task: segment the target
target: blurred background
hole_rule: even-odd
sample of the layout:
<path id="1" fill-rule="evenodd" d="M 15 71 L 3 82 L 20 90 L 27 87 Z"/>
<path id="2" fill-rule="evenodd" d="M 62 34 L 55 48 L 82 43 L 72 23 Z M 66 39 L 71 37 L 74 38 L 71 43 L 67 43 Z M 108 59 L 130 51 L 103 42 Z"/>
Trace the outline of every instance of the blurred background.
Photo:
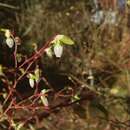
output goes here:
<path id="1" fill-rule="evenodd" d="M 59 59 L 54 58 L 50 59 L 49 57 L 45 56 L 40 59 L 40 61 L 42 68 L 49 78 L 51 83 L 55 86 L 59 86 L 62 88 L 70 85 L 65 77 L 70 75 L 74 77 L 75 81 L 78 82 L 79 88 L 87 84 L 92 89 L 94 93 L 93 95 L 98 95 L 94 101 L 82 102 L 73 107 L 64 108 L 58 113 L 54 113 L 48 117 L 43 119 L 44 123 L 36 130 L 47 130 L 51 129 L 56 130 L 56 129 L 63 130 L 98 130 L 96 129 L 105 130 L 126 130 L 130 128 L 129 120 L 130 120 L 129 112 L 130 100 L 129 96 L 130 88 L 130 43 L 129 45 L 130 39 L 130 2 L 126 0 L 54 0 L 0 0 L 0 28 L 7 28 L 12 30 L 15 34 L 21 38 L 22 43 L 18 50 L 20 54 L 30 56 L 35 50 L 40 48 L 52 37 L 58 34 L 66 35 L 73 39 L 76 45 L 69 47 L 65 45 L 63 56 Z M 3 49 L 4 39 L 3 35 L 1 33 L 0 40 L 0 48 Z M 2 59 L 1 63 L 2 65 L 5 59 Z M 5 55 L 10 55 L 8 51 Z"/>

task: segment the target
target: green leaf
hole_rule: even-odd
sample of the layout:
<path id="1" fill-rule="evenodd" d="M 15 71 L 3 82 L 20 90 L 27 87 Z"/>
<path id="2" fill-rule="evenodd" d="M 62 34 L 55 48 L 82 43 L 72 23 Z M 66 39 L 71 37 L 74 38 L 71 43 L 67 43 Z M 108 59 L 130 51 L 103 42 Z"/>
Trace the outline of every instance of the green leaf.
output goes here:
<path id="1" fill-rule="evenodd" d="M 35 79 L 37 83 L 40 78 L 40 72 L 41 74 L 39 67 L 37 66 L 34 72 L 35 74 Z"/>
<path id="2" fill-rule="evenodd" d="M 35 79 L 37 77 L 33 74 L 30 73 L 26 76 L 30 79 Z"/>
<path id="3" fill-rule="evenodd" d="M 24 74 L 25 72 L 25 71 L 22 67 L 20 70 L 21 74 Z"/>
<path id="4" fill-rule="evenodd" d="M 51 58 L 52 58 L 53 54 L 52 49 L 50 46 L 49 48 L 45 49 L 45 51 L 48 57 Z"/>
<path id="5" fill-rule="evenodd" d="M 62 39 L 58 39 L 62 42 L 64 43 L 62 44 L 73 45 L 74 43 L 74 41 L 68 37 L 64 35 L 60 35 L 60 38 Z"/>
<path id="6" fill-rule="evenodd" d="M 64 35 L 57 35 L 51 43 L 58 44 L 62 44 L 73 45 L 74 43 L 74 41 L 68 37 Z"/>
<path id="7" fill-rule="evenodd" d="M 72 99 L 72 101 L 76 101 L 80 100 L 80 98 L 78 94 L 74 95 L 74 97 Z"/>

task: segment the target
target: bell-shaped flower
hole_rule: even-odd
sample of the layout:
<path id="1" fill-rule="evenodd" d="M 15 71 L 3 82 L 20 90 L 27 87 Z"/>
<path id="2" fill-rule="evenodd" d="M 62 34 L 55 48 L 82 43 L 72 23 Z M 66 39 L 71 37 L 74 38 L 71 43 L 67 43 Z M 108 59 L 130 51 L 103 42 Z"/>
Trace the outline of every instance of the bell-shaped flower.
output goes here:
<path id="1" fill-rule="evenodd" d="M 48 107 L 49 105 L 48 100 L 45 94 L 49 91 L 45 90 L 44 88 L 41 92 L 42 96 L 40 97 L 42 102 L 44 106 Z"/>
<path id="2" fill-rule="evenodd" d="M 29 83 L 32 89 L 34 87 L 35 83 L 34 79 L 30 78 L 29 81 Z"/>
<path id="3" fill-rule="evenodd" d="M 35 75 L 34 75 L 30 73 L 30 74 L 27 75 L 27 76 L 29 79 L 29 84 L 31 88 L 33 88 L 35 84 Z"/>
<path id="4" fill-rule="evenodd" d="M 11 48 L 14 46 L 14 40 L 10 37 L 6 39 L 6 43 L 10 49 Z"/>
<path id="5" fill-rule="evenodd" d="M 60 44 L 55 44 L 54 47 L 54 53 L 57 58 L 60 58 L 62 56 L 63 50 L 63 46 Z"/>

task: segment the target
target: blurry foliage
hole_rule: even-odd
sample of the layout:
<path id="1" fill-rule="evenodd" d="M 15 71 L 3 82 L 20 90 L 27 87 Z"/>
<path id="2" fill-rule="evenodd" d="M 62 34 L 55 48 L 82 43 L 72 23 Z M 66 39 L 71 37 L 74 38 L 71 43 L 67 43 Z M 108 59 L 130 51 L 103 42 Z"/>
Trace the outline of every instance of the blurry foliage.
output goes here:
<path id="1" fill-rule="evenodd" d="M 36 129 L 54 129 L 54 130 L 58 129 L 62 130 L 67 129 L 78 130 L 91 129 L 95 130 L 100 129 L 104 130 L 115 129 L 125 129 L 130 126 L 129 121 L 130 117 L 129 116 L 130 97 L 129 99 L 130 86 L 129 88 L 130 82 L 129 80 L 130 76 L 130 70 L 129 53 L 130 49 L 129 42 L 129 35 L 127 26 L 127 14 L 125 17 L 118 14 L 118 22 L 117 26 L 100 24 L 102 25 L 96 25 L 90 21 L 94 4 L 93 4 L 92 0 L 24 0 L 20 1 L 12 0 L 7 0 L 3 2 L 20 7 L 20 10 L 12 10 L 8 8 L 0 7 L 0 15 L 1 19 L 0 23 L 1 27 L 4 27 L 14 29 L 17 34 L 23 39 L 21 48 L 18 51 L 23 54 L 26 52 L 30 56 L 34 51 L 36 52 L 49 38 L 58 34 L 63 34 L 69 36 L 77 43 L 73 46 L 68 48 L 66 45 L 64 48 L 64 52 L 60 60 L 55 57 L 52 59 L 46 56 L 40 59 L 41 64 L 44 69 L 43 71 L 49 74 L 51 81 L 59 82 L 60 77 L 67 75 L 67 79 L 73 83 L 74 83 L 74 90 L 76 92 L 72 100 L 78 101 L 82 98 L 83 94 L 81 94 L 82 86 L 93 91 L 96 96 L 96 100 L 85 102 L 87 101 L 82 101 L 74 106 L 68 108 L 64 108 L 57 113 L 51 113 L 48 117 L 43 119 L 40 124 L 30 123 L 28 126 L 31 130 Z M 62 86 L 66 81 L 64 78 L 61 82 L 61 86 L 56 84 L 57 87 Z M 3 75 L 2 65 L 0 67 L 0 75 Z M 65 84 L 65 88 L 71 87 L 69 85 Z M 3 129 L 5 123 L 3 123 L 3 126 L 0 125 Z M 90 84 L 93 79 L 93 85 Z M 3 43 L 3 36 L 1 40 Z M 58 76 L 54 77 L 56 73 Z M 87 93 L 86 90 L 82 92 Z M 1 3 L 4 0 L 0 0 Z M 20 124 L 16 126 L 20 126 Z M 59 78 L 56 80 L 54 79 Z"/>
<path id="2" fill-rule="evenodd" d="M 88 25 L 87 18 L 89 17 L 84 17 L 88 15 L 86 10 L 85 9 L 86 7 L 84 3 L 86 3 L 84 1 L 68 0 L 64 2 L 65 1 L 55 0 L 57 1 L 46 0 L 48 1 L 43 0 L 40 2 L 36 0 L 33 1 L 30 1 L 30 4 L 26 4 L 26 7 L 23 7 L 26 9 L 22 9 L 22 14 L 19 20 L 20 21 L 21 31 L 23 32 L 22 35 L 25 36 L 27 35 L 31 37 L 35 37 L 38 41 L 42 41 L 48 39 L 48 37 L 49 37 L 58 33 L 65 34 L 67 34 L 72 37 L 79 43 L 82 36 L 82 33 L 87 26 Z M 27 1 L 29 0 L 25 0 Z M 22 20 L 22 24 L 21 22 Z"/>

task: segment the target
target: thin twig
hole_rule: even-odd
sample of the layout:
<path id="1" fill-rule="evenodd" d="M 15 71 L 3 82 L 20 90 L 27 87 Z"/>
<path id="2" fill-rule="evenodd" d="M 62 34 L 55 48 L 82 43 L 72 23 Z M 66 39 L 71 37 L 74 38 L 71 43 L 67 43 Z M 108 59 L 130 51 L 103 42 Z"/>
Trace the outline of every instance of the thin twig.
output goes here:
<path id="1" fill-rule="evenodd" d="M 8 8 L 16 10 L 19 10 L 20 8 L 15 6 L 3 3 L 0 3 L 0 7 Z"/>

